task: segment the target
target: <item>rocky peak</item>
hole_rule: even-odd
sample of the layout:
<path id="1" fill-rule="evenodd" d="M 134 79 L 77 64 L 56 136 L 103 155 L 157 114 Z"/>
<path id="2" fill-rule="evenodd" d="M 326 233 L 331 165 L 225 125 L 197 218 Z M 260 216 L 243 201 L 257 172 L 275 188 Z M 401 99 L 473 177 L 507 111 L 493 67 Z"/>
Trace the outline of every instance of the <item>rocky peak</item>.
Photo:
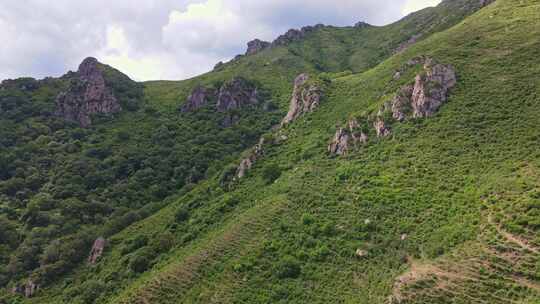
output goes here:
<path id="1" fill-rule="evenodd" d="M 283 120 L 281 124 L 282 126 L 287 124 L 295 120 L 299 117 L 306 113 L 311 112 L 319 106 L 321 95 L 321 89 L 317 85 L 308 83 L 309 79 L 309 75 L 305 74 L 301 74 L 294 80 L 294 86 L 291 100 L 289 110 L 286 116 Z"/>
<path id="2" fill-rule="evenodd" d="M 220 88 L 218 96 L 217 107 L 218 112 L 224 112 L 230 110 L 239 109 L 243 107 L 256 104 L 259 102 L 258 97 L 258 92 L 256 87 L 243 78 L 239 77 L 235 77 L 230 81 L 226 83 Z"/>
<path id="3" fill-rule="evenodd" d="M 283 46 L 295 41 L 302 39 L 304 37 L 305 33 L 300 30 L 296 29 L 289 29 L 285 34 L 281 35 L 276 39 L 273 41 L 272 46 Z"/>
<path id="4" fill-rule="evenodd" d="M 101 65 L 95 58 L 89 57 L 84 60 L 80 65 L 78 71 L 74 74 L 69 87 L 66 91 L 59 94 L 56 99 L 56 114 L 69 121 L 77 122 L 83 127 L 87 127 L 91 125 L 91 114 L 111 114 L 121 111 L 121 107 L 118 101 L 113 94 L 111 87 L 107 86 Z"/>
<path id="5" fill-rule="evenodd" d="M 356 28 L 367 28 L 372 26 L 371 24 L 361 21 L 359 22 L 358 22 L 353 26 Z"/>
<path id="6" fill-rule="evenodd" d="M 102 237 L 98 237 L 94 242 L 88 258 L 88 262 L 91 264 L 95 264 L 102 255 L 105 247 L 106 245 L 106 240 Z"/>
<path id="7" fill-rule="evenodd" d="M 211 99 L 215 97 L 216 93 L 214 89 L 206 88 L 199 85 L 193 89 L 190 95 L 182 106 L 181 108 L 181 112 L 192 112 L 206 105 Z"/>
<path id="8" fill-rule="evenodd" d="M 252 55 L 257 53 L 271 46 L 271 43 L 269 42 L 264 41 L 257 39 L 255 39 L 247 43 L 248 49 L 247 47 L 246 55 Z"/>

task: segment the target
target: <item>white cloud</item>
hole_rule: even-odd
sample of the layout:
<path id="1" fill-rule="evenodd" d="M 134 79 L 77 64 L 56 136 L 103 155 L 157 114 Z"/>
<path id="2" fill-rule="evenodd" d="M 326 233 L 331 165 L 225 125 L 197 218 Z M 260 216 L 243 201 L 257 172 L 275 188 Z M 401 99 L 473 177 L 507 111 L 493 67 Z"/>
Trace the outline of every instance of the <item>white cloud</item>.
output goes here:
<path id="1" fill-rule="evenodd" d="M 0 51 L 0 79 L 25 76 L 41 77 L 62 75 L 69 69 L 74 69 L 85 56 L 92 56 L 119 69 L 137 80 L 162 79 L 182 79 L 210 70 L 216 62 L 230 58 L 244 51 L 246 42 L 254 38 L 271 40 L 288 29 L 319 23 L 338 25 L 351 25 L 360 20 L 379 25 L 395 21 L 405 13 L 431 5 L 437 4 L 437 0 L 316 0 L 137 0 L 135 6 L 133 0 L 54 0 L 29 0 L 24 1 L 0 1 L 0 39 L 5 42 Z"/>
<path id="2" fill-rule="evenodd" d="M 438 5 L 441 1 L 442 0 L 407 0 L 405 4 L 403 10 L 403 15 L 407 15 L 411 13 L 422 9 L 428 7 L 430 7 Z"/>

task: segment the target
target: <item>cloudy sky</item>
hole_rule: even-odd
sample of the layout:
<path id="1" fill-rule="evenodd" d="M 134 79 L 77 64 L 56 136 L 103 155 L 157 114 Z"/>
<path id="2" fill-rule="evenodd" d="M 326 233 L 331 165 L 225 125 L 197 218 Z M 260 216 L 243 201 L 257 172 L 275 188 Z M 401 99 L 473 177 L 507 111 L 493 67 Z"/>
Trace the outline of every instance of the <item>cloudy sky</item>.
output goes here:
<path id="1" fill-rule="evenodd" d="M 319 23 L 335 25 L 350 25 L 362 20 L 375 25 L 383 25 L 397 20 L 410 12 L 438 4 L 441 0 L 27 0 L 23 1 L 1 0 L 0 5 L 0 52 L 0 79 L 30 76 L 38 78 L 63 75 L 67 70 L 75 70 L 81 60 L 88 56 L 92 56 L 121 70 L 136 80 L 167 79 L 184 79 L 210 70 L 217 61 L 227 60 L 244 51 L 246 42 L 254 38 L 272 40 L 288 29 Z"/>

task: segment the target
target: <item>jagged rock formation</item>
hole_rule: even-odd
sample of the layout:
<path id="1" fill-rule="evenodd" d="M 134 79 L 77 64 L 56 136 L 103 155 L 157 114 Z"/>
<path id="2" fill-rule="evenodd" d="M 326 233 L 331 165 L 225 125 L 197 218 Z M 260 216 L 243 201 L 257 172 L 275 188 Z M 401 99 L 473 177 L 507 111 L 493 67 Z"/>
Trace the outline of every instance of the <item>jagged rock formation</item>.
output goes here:
<path id="1" fill-rule="evenodd" d="M 12 286 L 11 293 L 15 295 L 19 294 L 27 298 L 30 298 L 34 296 L 39 289 L 40 286 L 31 279 L 29 279 L 25 284 L 21 285 L 17 285 L 13 287 Z"/>
<path id="2" fill-rule="evenodd" d="M 410 66 L 423 63 L 424 73 L 420 73 L 415 78 L 414 85 L 405 85 L 400 88 L 391 102 L 385 102 L 375 115 L 368 119 L 371 123 L 376 133 L 377 137 L 388 137 L 391 133 L 390 122 L 392 119 L 398 122 L 402 122 L 409 117 L 416 118 L 428 117 L 434 115 L 438 110 L 447 100 L 449 90 L 456 85 L 457 81 L 455 70 L 451 65 L 445 65 L 437 63 L 432 58 L 422 57 L 415 57 L 406 64 Z M 339 127 L 328 149 L 329 153 L 333 155 L 345 155 L 351 148 L 351 143 L 366 143 L 368 138 L 367 134 L 363 132 L 353 132 L 358 128 L 358 124 L 356 120 L 350 120 L 348 124 L 350 129 L 340 128 Z M 398 73 L 402 73 L 406 69 L 402 68 Z"/>
<path id="3" fill-rule="evenodd" d="M 28 280 L 27 284 L 25 286 L 25 293 L 24 293 L 26 298 L 30 298 L 33 297 L 38 290 L 39 289 L 39 285 L 37 284 L 32 280 Z"/>
<path id="4" fill-rule="evenodd" d="M 109 114 L 116 113 L 122 110 L 121 106 L 113 94 L 112 89 L 106 85 L 104 75 L 99 63 L 95 58 L 86 58 L 80 65 L 78 70 L 75 74 L 67 91 L 59 94 L 56 100 L 56 115 L 60 116 L 69 121 L 77 122 L 83 127 L 87 127 L 91 125 L 91 115 L 100 113 L 103 114 Z"/>
<path id="5" fill-rule="evenodd" d="M 412 95 L 414 88 L 412 85 L 406 85 L 401 88 L 396 95 L 392 101 L 391 109 L 392 111 L 392 117 L 396 120 L 402 122 L 406 117 L 406 116 L 410 111 L 411 106 L 410 105 L 410 98 Z"/>
<path id="6" fill-rule="evenodd" d="M 181 112 L 191 112 L 196 110 L 206 105 L 211 99 L 215 97 L 216 93 L 215 90 L 207 88 L 200 86 L 196 86 L 188 98 L 181 108 Z"/>
<path id="7" fill-rule="evenodd" d="M 237 177 L 234 179 L 240 179 L 244 177 L 258 159 L 263 156 L 264 152 L 263 148 L 264 148 L 265 141 L 264 137 L 261 137 L 258 143 L 251 151 L 247 157 L 242 160 L 240 164 L 237 168 L 235 176 Z"/>
<path id="8" fill-rule="evenodd" d="M 106 240 L 102 237 L 98 237 L 95 241 L 93 245 L 88 258 L 88 262 L 91 264 L 95 264 L 100 257 L 102 256 L 104 249 L 106 245 Z"/>
<path id="9" fill-rule="evenodd" d="M 356 28 L 367 28 L 372 26 L 371 24 L 361 21 L 359 22 L 358 22 L 353 26 Z"/>
<path id="10" fill-rule="evenodd" d="M 281 125 L 283 126 L 295 120 L 299 117 L 306 113 L 311 112 L 320 105 L 321 89 L 317 86 L 313 84 L 308 83 L 309 79 L 309 75 L 305 74 L 301 74 L 295 79 L 294 83 L 294 87 L 290 104 L 289 110 L 286 116 L 282 121 Z"/>
<path id="11" fill-rule="evenodd" d="M 303 39 L 307 34 L 319 29 L 326 27 L 324 24 L 318 24 L 313 26 L 306 26 L 299 29 L 290 29 L 285 33 L 279 36 L 272 43 L 268 42 L 257 39 L 248 42 L 248 47 L 246 51 L 245 55 L 252 55 L 257 53 L 265 49 L 274 47 L 285 46 L 293 42 Z M 370 26 L 368 23 L 359 22 L 357 27 L 363 27 Z M 235 61 L 242 57 L 242 55 L 238 55 L 231 61 Z"/>
<path id="12" fill-rule="evenodd" d="M 301 30 L 295 29 L 289 29 L 285 34 L 281 35 L 276 39 L 273 41 L 272 46 L 281 46 L 286 45 L 294 41 L 295 41 L 299 40 L 303 38 L 305 34 Z"/>
<path id="13" fill-rule="evenodd" d="M 440 107 L 443 103 L 447 101 L 447 95 L 449 90 L 456 85 L 457 80 L 454 68 L 449 65 L 435 64 L 432 59 L 427 59 L 424 68 L 426 72 L 425 76 L 421 74 L 416 76 L 414 88 L 412 94 L 411 104 L 413 109 L 413 117 L 423 117 L 432 116 Z"/>
<path id="14" fill-rule="evenodd" d="M 367 134 L 362 131 L 358 122 L 356 119 L 350 119 L 347 125 L 347 128 L 339 127 L 336 132 L 335 136 L 328 147 L 328 152 L 333 155 L 345 155 L 353 147 L 357 147 L 358 144 L 363 144 L 367 143 L 368 139 Z"/>
<path id="15" fill-rule="evenodd" d="M 247 47 L 246 55 L 253 55 L 271 46 L 271 43 L 266 41 L 264 41 L 257 39 L 255 39 L 247 43 L 248 49 Z"/>
<path id="16" fill-rule="evenodd" d="M 390 135 L 391 132 L 389 127 L 386 123 L 382 117 L 378 116 L 375 120 L 373 124 L 374 129 L 375 129 L 377 136 L 378 137 L 385 137 L 389 135 Z"/>
<path id="17" fill-rule="evenodd" d="M 329 153 L 336 155 L 342 155 L 346 154 L 349 149 L 349 145 L 350 137 L 349 133 L 343 128 L 339 127 L 333 139 L 328 148 Z"/>
<path id="18" fill-rule="evenodd" d="M 217 110 L 220 112 L 224 112 L 230 110 L 239 109 L 250 105 L 254 105 L 259 102 L 258 97 L 258 92 L 256 87 L 251 84 L 246 80 L 240 77 L 235 77 L 230 81 L 224 84 L 220 89 L 218 97 L 217 106 Z"/>

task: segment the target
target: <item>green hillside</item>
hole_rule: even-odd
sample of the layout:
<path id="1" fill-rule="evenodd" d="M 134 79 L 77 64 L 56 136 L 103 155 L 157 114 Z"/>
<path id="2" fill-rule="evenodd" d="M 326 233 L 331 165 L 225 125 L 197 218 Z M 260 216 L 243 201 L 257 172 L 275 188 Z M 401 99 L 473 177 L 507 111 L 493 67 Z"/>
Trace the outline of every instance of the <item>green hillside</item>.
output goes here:
<path id="1" fill-rule="evenodd" d="M 53 115 L 56 96 L 74 84 L 74 74 L 43 80 L 22 79 L 3 83 L 0 92 L 0 286 L 0 303 L 476 303 L 538 303 L 540 299 L 540 101 L 540 2 L 532 0 L 499 0 L 481 9 L 483 1 L 447 0 L 436 8 L 426 9 L 385 27 L 322 27 L 295 42 L 231 61 L 211 72 L 189 80 L 136 83 L 110 67 L 103 66 L 105 80 L 124 109 L 118 114 L 92 116 L 92 125 L 85 129 Z M 449 90 L 448 99 L 429 117 L 414 117 L 407 108 L 405 120 L 397 121 L 388 110 L 380 112 L 406 86 L 431 77 L 427 58 L 455 70 L 458 82 Z M 179 111 L 196 85 L 217 91 L 238 77 L 257 88 L 258 104 L 224 112 L 217 111 L 214 97 L 196 111 Z M 312 78 L 302 89 L 315 85 L 322 91 L 319 107 L 288 124 L 277 128 L 288 109 L 295 76 L 305 72 Z M 327 150 L 338 129 L 354 119 L 360 122 L 359 131 L 368 138 L 338 157 Z M 246 176 L 232 179 L 242 159 L 253 156 L 252 148 L 263 134 L 260 150 Z M 85 261 L 96 237 L 107 239 L 104 253 L 94 265 Z M 30 280 L 40 287 L 29 299 L 11 290 Z M 373 124 L 381 120 L 389 134 L 378 137 Z M 427 95 L 442 89 L 438 83 L 426 83 Z M 418 42 L 397 53 L 400 45 L 415 36 Z M 234 117 L 235 124 L 224 125 L 224 120 Z"/>

